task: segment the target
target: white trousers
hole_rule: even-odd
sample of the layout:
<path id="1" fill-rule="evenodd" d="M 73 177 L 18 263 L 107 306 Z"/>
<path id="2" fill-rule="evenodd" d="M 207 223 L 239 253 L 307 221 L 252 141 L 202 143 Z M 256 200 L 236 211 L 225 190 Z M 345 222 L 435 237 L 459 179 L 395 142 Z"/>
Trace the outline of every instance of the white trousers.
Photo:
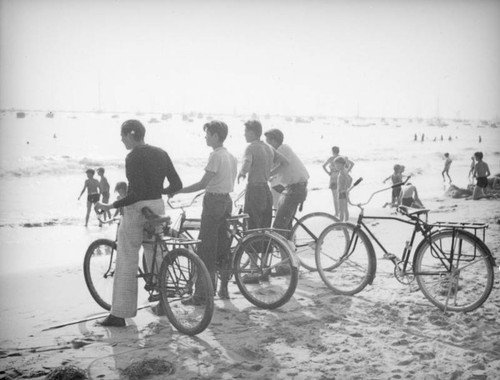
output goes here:
<path id="1" fill-rule="evenodd" d="M 164 203 L 162 199 L 154 200 L 139 201 L 129 206 L 124 207 L 124 215 L 119 226 L 118 235 L 116 266 L 114 281 L 111 314 L 117 317 L 124 318 L 130 318 L 136 316 L 137 312 L 138 280 L 137 276 L 138 272 L 139 256 L 140 248 L 144 239 L 144 232 L 143 228 L 146 220 L 140 210 L 147 205 L 153 212 L 159 215 L 164 215 Z M 144 253 L 148 267 L 150 266 L 152 261 L 153 247 L 149 244 L 144 244 Z"/>

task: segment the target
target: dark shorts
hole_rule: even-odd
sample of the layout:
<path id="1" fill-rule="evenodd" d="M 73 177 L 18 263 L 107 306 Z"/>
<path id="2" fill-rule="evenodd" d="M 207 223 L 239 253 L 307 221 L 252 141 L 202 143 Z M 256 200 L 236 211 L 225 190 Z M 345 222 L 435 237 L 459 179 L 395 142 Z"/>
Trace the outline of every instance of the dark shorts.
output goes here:
<path id="1" fill-rule="evenodd" d="M 488 182 L 487 177 L 478 177 L 477 180 L 477 186 L 481 188 L 486 188 L 488 184 Z"/>
<path id="2" fill-rule="evenodd" d="M 345 191 L 341 191 L 340 193 L 339 191 L 338 198 L 341 199 L 347 199 L 347 193 Z"/>
<path id="3" fill-rule="evenodd" d="M 398 198 L 401 192 L 401 186 L 399 186 L 392 189 L 392 197 L 394 198 Z"/>
<path id="4" fill-rule="evenodd" d="M 411 207 L 413 203 L 413 198 L 403 198 L 402 201 L 402 205 L 404 206 Z"/>
<path id="5" fill-rule="evenodd" d="M 87 201 L 94 204 L 98 202 L 100 198 L 100 194 L 89 194 L 87 198 Z"/>
<path id="6" fill-rule="evenodd" d="M 109 202 L 110 194 L 109 192 L 102 192 L 102 201 L 103 203 L 107 203 Z"/>

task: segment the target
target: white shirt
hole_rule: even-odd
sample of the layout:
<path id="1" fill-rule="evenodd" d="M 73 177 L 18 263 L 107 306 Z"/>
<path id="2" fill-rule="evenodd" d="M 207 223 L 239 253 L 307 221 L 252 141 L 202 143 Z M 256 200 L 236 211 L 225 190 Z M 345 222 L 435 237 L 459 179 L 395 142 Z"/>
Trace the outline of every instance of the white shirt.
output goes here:
<path id="1" fill-rule="evenodd" d="M 299 158 L 288 145 L 282 144 L 276 150 L 288 159 L 288 165 L 282 165 L 277 173 L 277 179 L 279 183 L 285 186 L 301 182 L 308 182 L 309 176 L 307 169 Z"/>
<path id="2" fill-rule="evenodd" d="M 231 193 L 234 189 L 234 184 L 237 173 L 237 159 L 224 147 L 217 148 L 210 154 L 208 162 L 205 168 L 205 171 L 215 173 L 214 177 L 209 182 L 206 188 L 206 192 L 211 193 Z"/>

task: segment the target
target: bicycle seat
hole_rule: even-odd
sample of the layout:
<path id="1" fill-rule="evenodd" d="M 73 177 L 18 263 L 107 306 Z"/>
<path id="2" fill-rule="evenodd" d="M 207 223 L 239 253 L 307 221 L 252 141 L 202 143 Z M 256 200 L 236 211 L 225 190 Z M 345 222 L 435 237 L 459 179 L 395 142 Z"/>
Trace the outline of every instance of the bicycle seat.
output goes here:
<path id="1" fill-rule="evenodd" d="M 398 206 L 397 211 L 407 216 L 418 216 L 422 214 L 426 214 L 431 210 L 427 209 L 419 209 L 406 206 Z"/>
<path id="2" fill-rule="evenodd" d="M 170 224 L 171 220 L 171 216 L 160 216 L 156 214 L 148 207 L 143 207 L 141 210 L 142 214 L 144 215 L 147 220 L 146 224 L 150 226 L 154 226 L 165 223 Z"/>

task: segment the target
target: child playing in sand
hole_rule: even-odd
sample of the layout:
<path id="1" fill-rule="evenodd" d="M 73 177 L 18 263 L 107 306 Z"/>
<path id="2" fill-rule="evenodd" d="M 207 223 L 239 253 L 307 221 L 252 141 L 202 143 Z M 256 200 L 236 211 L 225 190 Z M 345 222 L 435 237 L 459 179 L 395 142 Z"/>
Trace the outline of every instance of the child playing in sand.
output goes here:
<path id="1" fill-rule="evenodd" d="M 347 191 L 351 185 L 352 181 L 352 177 L 348 173 L 346 167 L 346 160 L 342 157 L 337 157 L 334 161 L 335 168 L 338 172 L 337 185 L 338 196 L 339 218 L 340 221 L 347 221 L 349 217 L 348 204 L 348 196 Z"/>
<path id="2" fill-rule="evenodd" d="M 403 173 L 405 169 L 405 166 L 397 164 L 393 167 L 394 171 L 393 174 L 386 178 L 383 182 L 386 183 L 390 178 L 393 185 L 403 182 Z M 383 207 L 390 205 L 392 207 L 397 207 L 399 204 L 399 196 L 401 192 L 401 186 L 393 187 L 391 197 L 391 203 L 387 202 Z"/>
<path id="3" fill-rule="evenodd" d="M 488 179 L 487 177 L 491 174 L 489 170 L 488 164 L 483 161 L 483 152 L 475 152 L 474 155 L 476 162 L 474 169 L 473 176 L 477 181 L 473 194 L 473 199 L 476 200 L 486 196 L 486 188 L 488 185 Z"/>
<path id="4" fill-rule="evenodd" d="M 105 169 L 101 167 L 97 169 L 97 173 L 100 177 L 99 186 L 100 186 L 100 190 L 102 197 L 101 201 L 104 203 L 108 203 L 109 202 L 110 192 L 110 186 L 108 181 L 106 177 L 105 176 L 104 177 Z M 104 220 L 109 219 L 111 219 L 111 214 L 109 210 L 103 213 L 103 218 Z"/>
<path id="5" fill-rule="evenodd" d="M 126 182 L 121 181 L 121 182 L 116 183 L 114 191 L 118 194 L 116 199 L 117 201 L 124 198 L 126 196 L 127 192 L 127 186 Z M 117 215 L 123 216 L 124 213 L 123 208 L 117 208 L 115 212 L 114 217 L 119 216 Z"/>
<path id="6" fill-rule="evenodd" d="M 416 188 L 412 183 L 408 182 L 402 189 L 401 191 L 400 198 L 400 204 L 404 206 L 415 208 L 424 208 L 423 204 L 419 198 L 418 193 Z"/>
<path id="7" fill-rule="evenodd" d="M 446 174 L 449 180 L 450 184 L 452 183 L 451 176 L 450 178 L 449 171 L 452 161 L 450 157 L 449 158 L 449 153 L 445 153 L 444 155 L 445 161 L 444 168 L 442 172 L 443 181 L 446 181 L 445 177 L 445 173 Z"/>
<path id="8" fill-rule="evenodd" d="M 79 201 L 86 189 L 88 193 L 87 200 L 87 210 L 85 222 L 85 227 L 87 227 L 92 205 L 98 202 L 100 197 L 99 189 L 100 187 L 99 181 L 93 178 L 95 171 L 92 169 L 88 169 L 86 172 L 87 176 L 87 180 L 85 181 L 84 186 L 78 199 Z"/>

